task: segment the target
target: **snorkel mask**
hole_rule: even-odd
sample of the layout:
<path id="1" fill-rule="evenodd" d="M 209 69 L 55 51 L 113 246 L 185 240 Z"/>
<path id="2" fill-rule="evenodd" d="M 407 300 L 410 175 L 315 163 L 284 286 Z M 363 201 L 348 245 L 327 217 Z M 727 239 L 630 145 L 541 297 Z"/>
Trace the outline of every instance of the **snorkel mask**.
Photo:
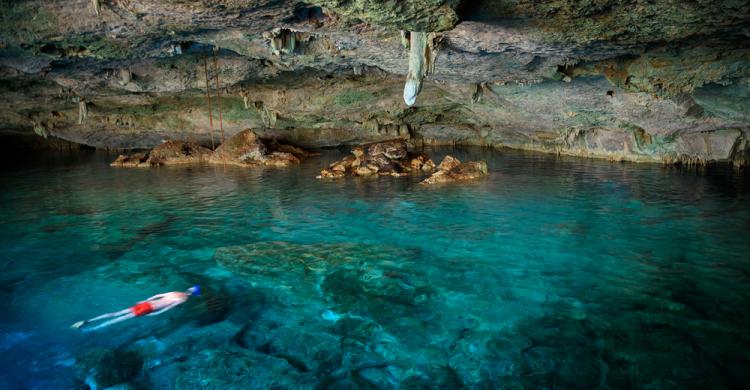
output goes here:
<path id="1" fill-rule="evenodd" d="M 194 285 L 194 286 L 190 288 L 187 290 L 190 294 L 192 296 L 200 296 L 201 294 L 201 289 L 199 285 Z"/>

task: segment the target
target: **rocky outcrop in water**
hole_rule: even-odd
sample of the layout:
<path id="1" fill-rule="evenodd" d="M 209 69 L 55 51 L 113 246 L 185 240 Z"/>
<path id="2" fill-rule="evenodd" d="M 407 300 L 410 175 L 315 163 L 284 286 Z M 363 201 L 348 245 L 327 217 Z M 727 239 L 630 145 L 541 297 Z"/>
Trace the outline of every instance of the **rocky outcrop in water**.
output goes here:
<path id="1" fill-rule="evenodd" d="M 290 151 L 295 151 L 302 157 L 305 153 L 301 149 L 283 146 L 276 144 L 278 149 L 287 151 L 279 151 L 271 150 L 259 137 L 252 129 L 247 129 L 233 136 L 217 148 L 211 156 L 209 162 L 216 164 L 231 164 L 243 166 L 261 166 L 284 167 L 299 163 L 301 160 Z"/>
<path id="2" fill-rule="evenodd" d="M 147 153 L 135 153 L 131 155 L 119 155 L 115 161 L 109 164 L 114 167 L 150 167 L 164 165 L 190 164 L 206 162 L 211 154 L 211 150 L 192 142 L 170 140 L 159 145 Z"/>
<path id="3" fill-rule="evenodd" d="M 413 174 L 420 174 L 425 171 L 429 171 L 434 167 L 434 163 L 424 154 L 409 153 L 406 141 L 400 140 L 393 140 L 355 147 L 352 151 L 352 154 L 330 164 L 328 168 L 322 170 L 318 178 L 330 179 L 343 177 L 349 174 L 355 176 L 389 175 L 398 177 Z"/>
<path id="4" fill-rule="evenodd" d="M 487 165 L 485 161 L 481 161 L 461 162 L 448 154 L 441 162 L 438 166 L 436 172 L 419 184 L 427 185 L 443 183 L 465 182 L 472 181 L 482 178 L 488 175 Z"/>
<path id="5" fill-rule="evenodd" d="M 229 164 L 243 166 L 287 167 L 299 163 L 301 158 L 315 155 L 292 145 L 282 144 L 275 141 L 269 141 L 270 147 L 266 145 L 252 129 L 247 129 L 231 137 L 213 151 L 193 142 L 175 141 L 167 141 L 147 153 L 136 153 L 129 156 L 121 155 L 110 165 L 117 167 L 144 167 L 164 165 L 189 164 L 208 162 L 214 164 Z"/>

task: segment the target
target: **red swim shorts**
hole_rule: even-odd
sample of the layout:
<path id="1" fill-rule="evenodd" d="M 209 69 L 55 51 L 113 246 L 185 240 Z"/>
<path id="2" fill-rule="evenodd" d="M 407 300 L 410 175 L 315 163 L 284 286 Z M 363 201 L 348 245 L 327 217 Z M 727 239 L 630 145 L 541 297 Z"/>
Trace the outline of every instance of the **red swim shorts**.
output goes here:
<path id="1" fill-rule="evenodd" d="M 141 302 L 130 308 L 131 310 L 135 316 L 142 316 L 150 313 L 154 310 L 152 305 L 148 302 Z"/>

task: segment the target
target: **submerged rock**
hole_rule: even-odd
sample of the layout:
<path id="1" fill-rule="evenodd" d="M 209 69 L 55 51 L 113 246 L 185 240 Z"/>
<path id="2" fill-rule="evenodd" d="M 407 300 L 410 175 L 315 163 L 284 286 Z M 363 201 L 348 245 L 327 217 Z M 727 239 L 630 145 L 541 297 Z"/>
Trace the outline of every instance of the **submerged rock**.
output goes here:
<path id="1" fill-rule="evenodd" d="M 93 348 L 88 350 L 78 357 L 76 365 L 76 370 L 80 378 L 87 384 L 90 389 L 102 389 L 127 382 L 136 376 L 141 370 L 143 363 L 143 359 L 137 352 L 129 351 L 112 350 L 101 348 Z"/>
<path id="2" fill-rule="evenodd" d="M 239 348 L 224 347 L 217 349 L 210 349 L 194 352 L 189 358 L 177 359 L 169 364 L 163 366 L 151 374 L 151 381 L 155 388 L 169 388 L 186 389 L 191 388 L 214 389 L 250 389 L 289 388 L 299 381 L 299 373 L 284 359 L 261 353 Z"/>
<path id="3" fill-rule="evenodd" d="M 432 174 L 431 176 L 420 183 L 426 185 L 442 183 L 461 182 L 473 181 L 488 175 L 487 165 L 485 161 L 475 161 L 462 163 L 457 159 L 449 155 L 443 159 L 438 167 L 438 171 Z"/>

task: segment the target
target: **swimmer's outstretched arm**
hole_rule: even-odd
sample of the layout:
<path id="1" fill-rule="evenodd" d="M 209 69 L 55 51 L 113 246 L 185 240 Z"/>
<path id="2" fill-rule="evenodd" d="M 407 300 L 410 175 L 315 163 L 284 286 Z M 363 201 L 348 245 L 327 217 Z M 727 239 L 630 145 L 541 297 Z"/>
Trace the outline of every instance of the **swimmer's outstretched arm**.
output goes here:
<path id="1" fill-rule="evenodd" d="M 87 320 L 75 322 L 71 327 L 75 328 L 79 328 L 84 325 L 91 322 L 103 319 L 120 316 L 124 315 L 132 311 L 130 309 L 125 309 L 120 311 L 111 313 L 104 314 Z"/>
<path id="2" fill-rule="evenodd" d="M 165 293 L 161 293 L 163 294 L 157 294 L 153 296 L 146 299 L 145 301 L 149 301 L 159 299 L 169 294 Z"/>

